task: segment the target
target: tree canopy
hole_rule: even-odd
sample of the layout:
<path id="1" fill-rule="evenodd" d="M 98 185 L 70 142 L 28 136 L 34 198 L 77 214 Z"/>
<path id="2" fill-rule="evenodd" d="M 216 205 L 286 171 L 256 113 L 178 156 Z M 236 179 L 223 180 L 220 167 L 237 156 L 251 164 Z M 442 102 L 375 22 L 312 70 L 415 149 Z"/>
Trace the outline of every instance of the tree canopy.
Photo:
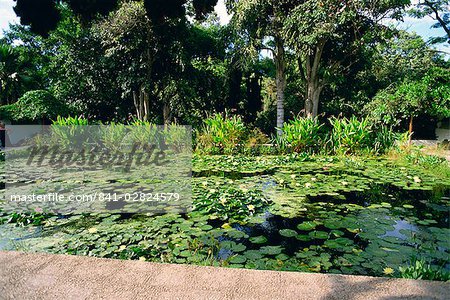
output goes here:
<path id="1" fill-rule="evenodd" d="M 410 0 L 354 1 L 320 0 L 225 0 L 232 21 L 226 25 L 220 25 L 214 11 L 217 0 L 52 0 L 38 1 L 16 0 L 14 10 L 21 20 L 21 25 L 12 25 L 0 41 L 0 64 L 1 100 L 3 105 L 13 104 L 28 91 L 46 90 L 75 113 L 89 118 L 107 121 L 127 121 L 135 118 L 160 123 L 176 122 L 197 125 L 209 114 L 219 112 L 242 115 L 244 120 L 270 134 L 283 127 L 284 122 L 294 116 L 371 115 L 376 122 L 394 118 L 399 128 L 410 119 L 428 116 L 433 120 L 447 117 L 448 94 L 446 90 L 449 66 L 448 57 L 433 47 L 433 43 L 448 42 L 443 36 L 426 41 L 414 34 L 386 25 L 386 19 L 401 19 L 406 16 L 423 17 L 431 15 L 446 34 L 448 26 L 448 1 L 429 0 L 411 4 Z"/>

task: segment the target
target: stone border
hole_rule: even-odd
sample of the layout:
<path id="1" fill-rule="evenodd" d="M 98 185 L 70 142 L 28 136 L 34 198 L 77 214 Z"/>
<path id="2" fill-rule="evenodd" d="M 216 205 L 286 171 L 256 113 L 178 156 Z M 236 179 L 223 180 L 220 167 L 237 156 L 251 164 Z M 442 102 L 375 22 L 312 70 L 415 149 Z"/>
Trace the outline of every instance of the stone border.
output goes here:
<path id="1" fill-rule="evenodd" d="M 75 256 L 12 252 L 0 252 L 0 299 L 158 299 L 406 299 L 449 299 L 450 283 L 414 280 L 308 273 L 266 271 L 152 263 L 139 261 L 128 261 Z"/>

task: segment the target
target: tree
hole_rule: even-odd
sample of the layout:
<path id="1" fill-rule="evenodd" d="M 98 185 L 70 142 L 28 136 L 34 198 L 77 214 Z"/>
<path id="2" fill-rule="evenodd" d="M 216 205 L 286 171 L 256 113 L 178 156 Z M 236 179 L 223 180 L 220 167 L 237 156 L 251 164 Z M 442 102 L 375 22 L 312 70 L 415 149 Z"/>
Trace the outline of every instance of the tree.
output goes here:
<path id="1" fill-rule="evenodd" d="M 156 58 L 157 46 L 151 22 L 147 16 L 143 3 L 137 2 L 125 2 L 105 20 L 98 23 L 94 28 L 94 34 L 98 36 L 104 48 L 106 55 L 115 66 L 114 68 L 117 75 L 117 79 L 122 88 L 123 96 L 132 95 L 137 118 L 141 120 L 149 120 L 151 107 L 150 108 L 149 87 L 153 64 Z"/>
<path id="2" fill-rule="evenodd" d="M 277 134 L 280 136 L 284 121 L 284 112 L 285 92 L 287 83 L 286 72 L 287 65 L 286 56 L 286 42 L 283 33 L 283 24 L 292 7 L 296 4 L 302 2 L 297 0 L 282 1 L 270 0 L 230 0 L 226 3 L 233 14 L 231 22 L 238 33 L 239 43 L 244 44 L 242 51 L 247 53 L 245 60 L 254 57 L 258 57 L 258 53 L 262 50 L 268 51 L 272 57 L 276 68 L 276 92 L 277 120 L 276 124 L 277 130 Z"/>
<path id="3" fill-rule="evenodd" d="M 150 90 L 161 98 L 165 98 L 162 102 L 163 118 L 165 123 L 170 120 L 170 105 L 169 100 L 172 96 L 170 84 L 174 74 L 179 73 L 183 66 L 183 45 L 187 35 L 187 14 L 192 11 L 197 18 L 204 18 L 209 11 L 213 9 L 218 0 L 131 0 L 127 1 L 109 0 L 71 0 L 59 1 L 55 0 L 42 8 L 43 12 L 41 16 L 32 11 L 33 5 L 26 0 L 17 0 L 16 11 L 24 24 L 31 25 L 31 29 L 44 36 L 48 36 L 48 32 L 57 28 L 58 21 L 61 20 L 61 12 L 57 8 L 57 22 L 47 23 L 41 18 L 51 11 L 61 2 L 68 6 L 78 17 L 85 28 L 98 16 L 113 12 L 99 27 L 98 31 L 108 55 L 115 58 L 118 66 L 122 63 L 120 59 L 126 59 L 133 64 L 126 70 L 126 64 L 122 64 L 119 74 L 121 80 L 123 92 L 133 94 L 137 115 L 141 119 L 148 119 L 150 106 Z M 193 7 L 190 11 L 186 11 L 186 7 Z M 120 10 L 116 9 L 120 3 Z M 134 36 L 130 36 L 131 31 Z"/>
<path id="4" fill-rule="evenodd" d="M 446 68 L 441 68 L 435 67 L 430 69 L 422 79 L 417 81 L 406 80 L 399 84 L 391 86 L 379 92 L 371 103 L 366 106 L 364 110 L 374 121 L 393 126 L 397 126 L 403 121 L 408 121 L 408 130 L 412 135 L 414 124 L 414 119 L 420 115 L 426 115 L 441 118 L 446 118 L 450 117 L 450 81 L 450 70 Z"/>
<path id="5" fill-rule="evenodd" d="M 37 75 L 37 71 L 27 56 L 20 53 L 17 49 L 2 42 L 0 44 L 0 104 L 11 104 L 16 101 L 22 94 L 31 89 L 35 88 L 39 85 Z"/>
<path id="6" fill-rule="evenodd" d="M 342 113 L 348 116 L 353 114 L 361 115 L 361 108 L 372 100 L 378 91 L 400 84 L 406 80 L 412 82 L 421 80 L 432 67 L 445 68 L 449 65 L 445 61 L 445 56 L 439 51 L 434 49 L 417 34 L 390 28 L 369 43 L 365 43 L 355 54 L 358 61 L 339 76 L 332 78 L 328 78 L 330 84 L 324 88 L 323 97 L 328 100 L 322 103 L 322 109 L 325 113 L 337 115 Z"/>
<path id="7" fill-rule="evenodd" d="M 450 44 L 450 0 L 419 0 L 415 7 L 409 11 L 410 15 L 417 18 L 422 18 L 428 16 L 435 20 L 437 22 L 431 27 L 436 28 L 442 28 L 445 32 L 447 36 L 431 38 L 432 43 L 439 43 L 447 41 Z"/>
<path id="8" fill-rule="evenodd" d="M 342 67 L 347 68 L 351 66 L 348 62 L 349 57 L 353 55 L 361 45 L 365 43 L 365 37 L 369 31 L 381 29 L 377 24 L 386 17 L 398 18 L 402 10 L 409 2 L 404 0 L 364 1 L 316 0 L 306 0 L 296 5 L 290 12 L 284 22 L 284 35 L 288 45 L 299 56 L 299 67 L 306 83 L 305 115 L 315 118 L 318 114 L 320 95 L 324 87 L 329 83 L 325 78 L 334 72 L 342 72 Z"/>
<path id="9" fill-rule="evenodd" d="M 10 106 L 12 111 L 11 116 L 14 120 L 23 120 L 32 121 L 44 119 L 55 119 L 59 116 L 66 116 L 70 114 L 70 108 L 64 103 L 55 98 L 52 94 L 44 90 L 35 90 L 27 92 L 15 103 Z"/>

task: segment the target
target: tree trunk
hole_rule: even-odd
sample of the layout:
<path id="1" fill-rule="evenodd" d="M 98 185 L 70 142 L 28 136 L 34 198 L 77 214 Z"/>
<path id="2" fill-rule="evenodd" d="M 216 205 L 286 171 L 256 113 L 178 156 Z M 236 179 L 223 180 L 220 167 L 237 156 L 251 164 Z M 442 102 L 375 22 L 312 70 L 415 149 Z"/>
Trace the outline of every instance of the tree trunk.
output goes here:
<path id="1" fill-rule="evenodd" d="M 276 37 L 275 40 L 276 45 L 275 54 L 274 61 L 275 59 L 276 71 L 277 107 L 277 134 L 279 137 L 282 133 L 282 129 L 284 122 L 284 103 L 286 84 L 286 72 L 285 51 L 283 42 L 280 37 Z"/>
<path id="2" fill-rule="evenodd" d="M 166 100 L 163 105 L 163 117 L 164 125 L 169 125 L 170 123 L 171 116 L 170 107 Z"/>
<path id="3" fill-rule="evenodd" d="M 325 43 L 325 41 L 320 41 L 317 46 L 313 49 L 309 49 L 306 59 L 306 81 L 307 87 L 305 105 L 305 115 L 308 117 L 316 117 L 318 114 L 318 109 L 320 97 L 321 92 L 323 88 L 323 85 L 319 76 L 320 61 Z"/>
<path id="4" fill-rule="evenodd" d="M 136 115 L 138 120 L 144 121 L 148 120 L 149 116 L 150 102 L 148 93 L 143 89 L 145 88 L 142 88 L 138 91 L 133 91 L 133 100 L 136 111 Z"/>
<path id="5" fill-rule="evenodd" d="M 409 144 L 411 144 L 412 135 L 413 131 L 413 116 L 410 116 L 409 124 L 409 128 L 408 133 L 409 131 Z"/>

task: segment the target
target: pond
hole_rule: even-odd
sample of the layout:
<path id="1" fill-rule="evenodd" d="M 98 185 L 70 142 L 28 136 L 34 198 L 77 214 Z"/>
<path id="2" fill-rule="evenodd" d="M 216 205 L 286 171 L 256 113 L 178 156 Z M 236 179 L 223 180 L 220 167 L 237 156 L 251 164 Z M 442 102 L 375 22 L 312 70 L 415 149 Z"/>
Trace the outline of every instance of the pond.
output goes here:
<path id="1" fill-rule="evenodd" d="M 194 157 L 193 184 L 193 210 L 185 213 L 160 215 L 99 213 L 68 215 L 48 215 L 36 222 L 37 226 L 18 226 L 17 220 L 35 221 L 38 215 L 16 217 L 16 223 L 6 222 L 11 216 L 4 213 L 4 224 L 0 226 L 0 249 L 36 251 L 176 263 L 185 263 L 242 268 L 389 276 L 400 276 L 398 267 L 405 267 L 415 260 L 423 260 L 435 268 L 450 271 L 450 229 L 449 224 L 450 202 L 450 180 L 448 172 L 381 158 L 306 157 L 292 155 L 273 157 L 248 157 L 214 156 Z"/>

